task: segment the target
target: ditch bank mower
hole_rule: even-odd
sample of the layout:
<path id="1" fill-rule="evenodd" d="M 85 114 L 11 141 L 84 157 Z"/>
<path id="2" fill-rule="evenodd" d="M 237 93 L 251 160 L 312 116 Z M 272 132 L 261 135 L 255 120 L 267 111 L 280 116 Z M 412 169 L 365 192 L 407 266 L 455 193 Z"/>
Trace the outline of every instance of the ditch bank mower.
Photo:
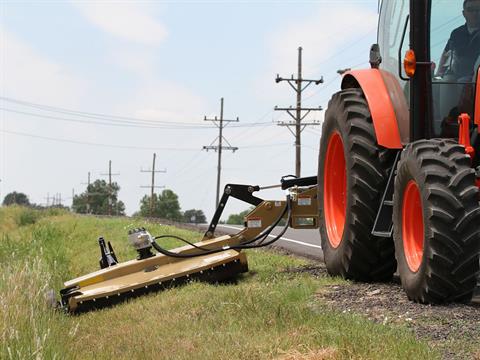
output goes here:
<path id="1" fill-rule="evenodd" d="M 469 302 L 475 292 L 480 266 L 480 207 L 479 202 L 480 168 L 480 0 L 414 0 L 406 1 L 382 0 L 378 31 L 378 43 L 370 47 L 370 69 L 346 71 L 339 90 L 330 100 L 323 124 L 319 150 L 318 177 L 284 179 L 282 187 L 291 191 L 286 201 L 264 201 L 251 195 L 260 187 L 228 185 L 203 241 L 166 252 L 146 231 L 134 231 L 131 235 L 140 239 L 139 259 L 118 264 L 112 250 L 102 245 L 103 270 L 67 282 L 62 293 L 62 305 L 72 311 L 122 295 L 140 293 L 188 278 L 204 276 L 212 278 L 216 274 L 225 279 L 247 270 L 246 257 L 240 250 L 273 244 L 281 235 L 267 240 L 273 228 L 286 216 L 285 228 L 319 228 L 326 267 L 330 274 L 358 281 L 387 281 L 397 271 L 408 298 L 421 303 Z M 234 196 L 257 207 L 246 217 L 246 227 L 236 235 L 214 238 L 214 231 L 228 196 Z M 150 246 L 161 253 L 152 257 Z"/>
<path id="2" fill-rule="evenodd" d="M 100 257 L 100 270 L 65 282 L 65 288 L 60 291 L 60 306 L 70 312 L 78 312 L 110 305 L 134 297 L 194 280 L 214 282 L 232 280 L 239 274 L 248 271 L 247 258 L 242 250 L 269 246 L 281 237 L 289 226 L 296 228 L 318 228 L 317 192 L 316 188 L 317 176 L 304 178 L 284 177 L 279 185 L 265 187 L 230 184 L 226 186 L 218 207 L 201 242 L 193 243 L 179 237 L 167 235 L 152 237 L 145 228 L 130 230 L 128 237 L 131 244 L 139 253 L 136 259 L 120 263 L 116 256 L 111 243 L 99 237 Z M 215 229 L 230 196 L 256 206 L 245 218 L 245 228 L 234 235 L 215 237 Z M 285 201 L 267 201 L 253 195 L 255 191 L 279 186 L 289 193 Z M 162 238 L 173 238 L 185 242 L 185 246 L 167 250 L 158 243 Z M 273 229 L 283 220 L 287 220 L 279 235 L 271 235 Z"/>

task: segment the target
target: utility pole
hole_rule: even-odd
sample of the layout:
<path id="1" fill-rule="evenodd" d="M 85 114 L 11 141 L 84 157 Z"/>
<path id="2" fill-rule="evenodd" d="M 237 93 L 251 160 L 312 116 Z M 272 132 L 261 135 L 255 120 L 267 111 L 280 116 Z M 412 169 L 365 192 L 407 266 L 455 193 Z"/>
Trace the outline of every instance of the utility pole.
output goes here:
<path id="1" fill-rule="evenodd" d="M 58 193 L 55 193 L 52 197 L 52 205 L 53 207 L 57 205 L 58 205 Z"/>
<path id="2" fill-rule="evenodd" d="M 72 200 L 71 207 L 73 210 L 73 202 L 75 195 L 75 190 L 76 189 L 72 188 L 71 199 L 70 197 L 66 199 L 70 199 Z"/>
<path id="3" fill-rule="evenodd" d="M 117 176 L 121 174 L 119 173 L 112 174 L 112 162 L 113 161 L 109 160 L 109 167 L 108 174 L 100 174 L 103 176 L 108 176 L 109 180 L 108 191 L 108 215 L 112 216 L 112 202 L 113 204 L 112 195 L 112 176 Z"/>
<path id="4" fill-rule="evenodd" d="M 217 184 L 216 197 L 215 208 L 217 208 L 219 201 L 220 188 L 221 168 L 221 162 L 222 150 L 229 150 L 235 152 L 239 148 L 231 146 L 229 142 L 224 138 L 223 133 L 223 128 L 227 126 L 231 122 L 239 122 L 239 118 L 237 116 L 236 120 L 227 120 L 223 118 L 224 100 L 222 96 L 221 101 L 220 118 L 209 119 L 205 116 L 203 121 L 212 121 L 219 129 L 219 135 L 211 144 L 207 146 L 203 146 L 203 149 L 207 151 L 212 150 L 218 151 L 217 179 Z M 211 145 L 217 141 L 218 138 L 218 145 Z M 229 146 L 223 146 L 223 142 L 224 141 Z M 223 124 L 226 123 L 226 125 Z"/>
<path id="5" fill-rule="evenodd" d="M 153 217 L 154 207 L 154 189 L 157 188 L 165 188 L 165 186 L 155 186 L 155 173 L 166 173 L 166 169 L 160 170 L 155 170 L 156 154 L 156 153 L 153 154 L 153 158 L 152 169 L 150 170 L 145 170 L 141 169 L 140 172 L 150 172 L 151 174 L 151 186 L 141 186 L 141 188 L 151 188 L 150 207 L 150 217 Z"/>
<path id="6" fill-rule="evenodd" d="M 45 198 L 47 202 L 46 205 L 47 203 L 46 207 L 49 207 L 50 205 L 50 199 L 49 192 L 47 192 L 47 197 Z"/>
<path id="7" fill-rule="evenodd" d="M 83 185 L 87 185 L 86 198 L 87 196 L 86 213 L 89 214 L 90 212 L 90 192 L 89 188 L 91 181 L 91 174 L 92 173 L 88 172 L 88 179 L 87 183 L 80 183 Z M 73 197 L 71 198 L 73 199 Z M 73 202 L 73 200 L 71 201 Z"/>
<path id="8" fill-rule="evenodd" d="M 285 111 L 293 118 L 294 122 L 280 122 L 278 126 L 286 126 L 291 133 L 295 136 L 296 157 L 295 166 L 295 175 L 300 178 L 301 174 L 301 133 L 305 128 L 306 126 L 313 125 L 320 125 L 319 121 L 314 121 L 310 123 L 302 123 L 302 120 L 312 111 L 321 111 L 322 107 L 320 106 L 316 108 L 302 108 L 302 92 L 312 83 L 316 85 L 323 83 L 323 77 L 317 80 L 305 79 L 302 78 L 302 47 L 298 47 L 298 68 L 297 79 L 292 75 L 290 79 L 282 78 L 277 74 L 275 81 L 279 83 L 286 80 L 296 93 L 296 107 L 282 108 L 275 106 L 274 110 L 279 111 Z M 290 127 L 295 127 L 295 133 L 290 128 Z M 294 110 L 297 111 L 295 115 L 291 112 Z M 302 84 L 306 82 L 306 86 Z M 302 115 L 302 111 L 306 112 Z"/>

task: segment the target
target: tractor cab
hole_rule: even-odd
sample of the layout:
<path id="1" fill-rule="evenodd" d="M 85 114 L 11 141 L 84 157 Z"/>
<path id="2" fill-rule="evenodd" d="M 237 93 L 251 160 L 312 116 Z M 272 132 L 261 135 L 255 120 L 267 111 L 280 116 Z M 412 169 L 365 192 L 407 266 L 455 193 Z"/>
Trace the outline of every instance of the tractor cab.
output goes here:
<path id="1" fill-rule="evenodd" d="M 442 0 L 420 1 L 396 0 L 397 1 L 382 1 L 379 24 L 378 39 L 382 60 L 380 68 L 394 75 L 400 84 L 411 112 L 410 121 L 408 125 L 409 141 L 425 138 L 458 138 L 458 116 L 462 113 L 468 113 L 473 120 L 474 110 L 474 94 L 478 68 L 480 64 L 480 1 L 476 0 Z M 419 72 L 423 74 L 414 78 L 414 74 Z M 399 124 L 400 128 L 408 124 Z"/>

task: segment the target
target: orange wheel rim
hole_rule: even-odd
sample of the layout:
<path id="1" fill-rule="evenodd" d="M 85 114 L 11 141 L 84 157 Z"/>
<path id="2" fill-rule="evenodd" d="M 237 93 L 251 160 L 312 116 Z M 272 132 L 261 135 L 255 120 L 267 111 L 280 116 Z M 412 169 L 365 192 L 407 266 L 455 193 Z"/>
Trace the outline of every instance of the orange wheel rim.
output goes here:
<path id="1" fill-rule="evenodd" d="M 343 235 L 345 225 L 346 211 L 346 190 L 347 186 L 346 175 L 346 167 L 343 143 L 339 133 L 335 132 L 329 138 L 326 157 L 324 168 L 324 209 L 326 228 L 329 243 L 335 248 L 340 245 Z"/>
<path id="2" fill-rule="evenodd" d="M 419 188 L 414 180 L 410 180 L 406 186 L 403 199 L 402 214 L 402 233 L 404 250 L 405 256 L 408 266 L 412 272 L 418 271 L 422 262 L 424 247 L 424 229 L 422 205 Z"/>

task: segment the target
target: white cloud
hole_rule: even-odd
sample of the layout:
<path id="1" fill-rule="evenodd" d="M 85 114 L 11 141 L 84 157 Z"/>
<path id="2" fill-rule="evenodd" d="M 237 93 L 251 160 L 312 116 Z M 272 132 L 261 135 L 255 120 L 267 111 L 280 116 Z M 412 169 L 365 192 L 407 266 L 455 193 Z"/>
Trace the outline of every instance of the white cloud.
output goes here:
<path id="1" fill-rule="evenodd" d="M 145 83 L 131 95 L 131 99 L 126 105 L 125 112 L 131 113 L 135 117 L 155 120 L 189 122 L 198 124 L 201 120 L 200 115 L 204 113 L 206 106 L 204 98 L 195 94 L 186 87 L 176 83 L 160 82 L 162 83 Z"/>
<path id="2" fill-rule="evenodd" d="M 272 89 L 273 75 L 278 73 L 282 76 L 287 77 L 297 73 L 297 50 L 300 45 L 303 49 L 303 74 L 305 78 L 317 78 L 321 75 L 325 75 L 328 82 L 336 75 L 336 70 L 343 67 L 355 65 L 363 60 L 368 61 L 368 44 L 360 49 L 358 42 L 366 37 L 374 38 L 378 18 L 375 10 L 370 10 L 364 6 L 347 3 L 333 5 L 322 3 L 310 16 L 292 21 L 271 33 L 265 38 L 269 55 L 266 65 L 265 75 L 256 81 L 257 94 L 261 97 L 272 101 L 287 100 L 294 96 L 284 87 L 287 85 L 277 85 Z M 308 93 L 314 91 L 309 89 Z"/>
<path id="3" fill-rule="evenodd" d="M 3 182 L 0 183 L 2 194 L 12 191 L 22 191 L 28 194 L 33 202 L 42 202 L 47 190 L 51 193 L 62 191 L 70 191 L 70 185 L 78 182 L 73 174 L 76 170 L 73 164 L 77 164 L 78 155 L 74 154 L 75 162 L 70 159 L 66 151 L 58 151 L 58 143 L 50 142 L 4 133 L 3 131 L 15 131 L 46 136 L 72 138 L 73 127 L 66 123 L 4 111 L 0 111 L 0 173 Z M 0 96 L 74 109 L 81 108 L 82 99 L 88 92 L 88 82 L 77 75 L 67 66 L 57 63 L 43 54 L 19 37 L 0 25 Z M 31 113 L 40 113 L 38 109 L 23 106 L 2 100 L 1 107 Z M 77 134 L 78 138 L 89 133 Z M 68 176 L 64 173 L 68 167 Z M 44 112 L 47 115 L 55 115 Z"/>
<path id="4" fill-rule="evenodd" d="M 14 98 L 24 99 L 30 101 L 52 104 L 58 104 L 62 106 L 78 106 L 77 101 L 86 90 L 86 82 L 79 77 L 75 76 L 67 67 L 58 64 L 45 57 L 37 52 L 30 46 L 22 40 L 0 26 L 0 50 L 1 88 L 2 95 Z"/>
<path id="5" fill-rule="evenodd" d="M 155 60 L 154 53 L 149 49 L 131 49 L 133 48 L 122 46 L 124 47 L 117 47 L 106 53 L 107 61 L 117 66 L 121 69 L 131 72 L 143 80 L 151 78 L 155 75 L 155 70 L 158 68 Z"/>
<path id="6" fill-rule="evenodd" d="M 317 69 L 319 63 L 328 59 L 339 50 L 356 39 L 374 30 L 377 24 L 377 13 L 363 7 L 349 4 L 348 6 L 329 6 L 323 5 L 319 7 L 317 12 L 310 17 L 301 21 L 289 23 L 279 31 L 271 35 L 270 40 L 272 55 L 275 66 L 279 71 L 288 73 L 295 69 L 297 60 L 295 52 L 298 46 L 303 46 L 305 53 L 305 69 L 313 71 Z"/>
<path id="7" fill-rule="evenodd" d="M 155 19 L 146 11 L 149 8 L 131 2 L 125 3 L 126 2 L 103 1 L 101 2 L 75 2 L 74 4 L 89 21 L 104 31 L 116 37 L 126 40 L 147 45 L 158 45 L 167 37 L 167 31 L 164 25 L 160 23 Z"/>

